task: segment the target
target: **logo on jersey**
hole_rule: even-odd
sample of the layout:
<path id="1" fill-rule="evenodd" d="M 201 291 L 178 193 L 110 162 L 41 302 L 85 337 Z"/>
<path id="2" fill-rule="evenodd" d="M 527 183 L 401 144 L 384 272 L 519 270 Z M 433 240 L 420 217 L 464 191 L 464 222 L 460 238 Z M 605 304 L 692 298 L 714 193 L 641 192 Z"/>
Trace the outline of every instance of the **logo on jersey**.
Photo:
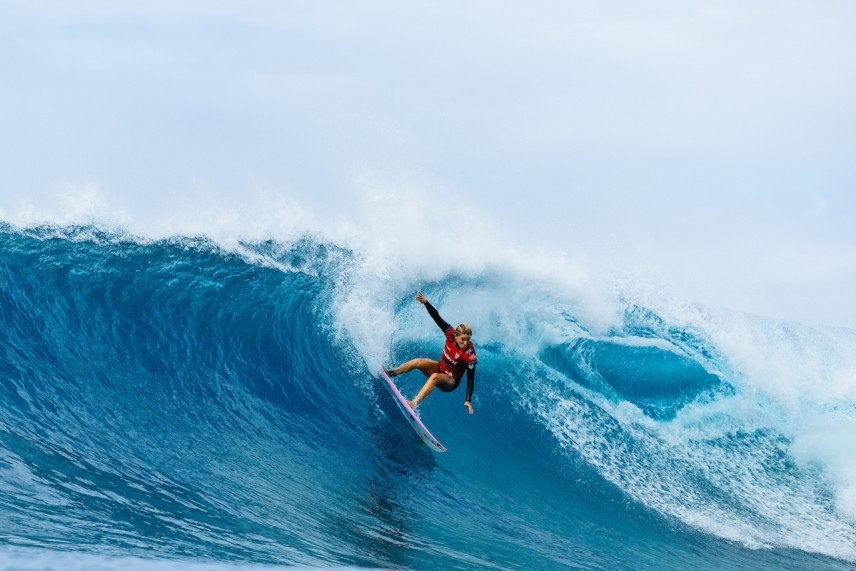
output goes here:
<path id="1" fill-rule="evenodd" d="M 461 352 L 459 351 L 455 352 L 454 355 L 450 355 L 447 351 L 444 351 L 444 357 L 453 365 L 457 365 L 458 361 L 461 357 Z"/>

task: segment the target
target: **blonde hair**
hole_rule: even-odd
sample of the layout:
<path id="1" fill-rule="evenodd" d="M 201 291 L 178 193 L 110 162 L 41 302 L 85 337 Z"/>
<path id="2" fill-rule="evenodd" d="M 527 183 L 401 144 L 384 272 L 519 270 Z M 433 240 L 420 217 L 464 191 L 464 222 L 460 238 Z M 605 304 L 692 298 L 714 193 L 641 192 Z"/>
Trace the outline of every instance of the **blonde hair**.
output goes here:
<path id="1" fill-rule="evenodd" d="M 472 329 L 467 323 L 462 323 L 458 325 L 455 331 L 456 337 L 460 335 L 468 335 L 472 338 Z"/>

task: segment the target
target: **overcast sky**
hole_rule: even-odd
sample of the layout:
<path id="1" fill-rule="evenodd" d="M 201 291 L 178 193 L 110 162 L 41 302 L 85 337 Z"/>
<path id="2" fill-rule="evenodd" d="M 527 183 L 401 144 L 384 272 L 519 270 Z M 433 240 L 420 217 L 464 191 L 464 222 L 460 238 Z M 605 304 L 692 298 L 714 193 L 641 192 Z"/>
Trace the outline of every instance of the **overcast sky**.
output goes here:
<path id="1" fill-rule="evenodd" d="M 45 218 L 68 222 L 95 213 L 140 232 L 203 231 L 220 223 L 250 229 L 281 224 L 358 223 L 368 204 L 400 214 L 394 203 L 399 193 L 435 212 L 439 223 L 453 225 L 471 218 L 492 226 L 511 243 L 554 251 L 593 268 L 661 278 L 687 299 L 806 322 L 856 327 L 856 155 L 856 3 L 848 1 L 458 2 L 199 2 L 0 1 L 0 217 L 19 223 Z"/>

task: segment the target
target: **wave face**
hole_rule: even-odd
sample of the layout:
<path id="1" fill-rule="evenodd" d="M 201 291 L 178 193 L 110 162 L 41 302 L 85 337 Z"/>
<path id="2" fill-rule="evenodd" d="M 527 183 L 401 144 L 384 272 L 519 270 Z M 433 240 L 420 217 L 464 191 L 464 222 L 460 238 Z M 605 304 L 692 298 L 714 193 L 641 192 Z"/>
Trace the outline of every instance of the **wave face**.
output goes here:
<path id="1" fill-rule="evenodd" d="M 413 568 L 759 569 L 782 568 L 848 569 L 856 560 L 856 467 L 850 453 L 856 425 L 856 334 L 677 306 L 652 307 L 618 295 L 610 323 L 593 323 L 585 303 L 553 283 L 539 283 L 513 268 L 485 267 L 476 272 L 392 279 L 358 252 L 312 238 L 221 246 L 199 237 L 149 241 L 91 227 L 2 228 L 0 235 L 0 544 L 7 553 L 37 553 L 41 566 L 45 557 L 140 557 L 185 562 Z M 480 359 L 473 416 L 465 415 L 462 392 L 432 395 L 421 408 L 422 417 L 450 452 L 435 456 L 417 442 L 373 374 L 382 360 L 399 363 L 416 356 L 436 357 L 443 339 L 423 309 L 411 299 L 422 288 L 447 320 L 473 324 Z M 414 394 L 423 380 L 415 373 L 398 378 L 404 394 Z"/>

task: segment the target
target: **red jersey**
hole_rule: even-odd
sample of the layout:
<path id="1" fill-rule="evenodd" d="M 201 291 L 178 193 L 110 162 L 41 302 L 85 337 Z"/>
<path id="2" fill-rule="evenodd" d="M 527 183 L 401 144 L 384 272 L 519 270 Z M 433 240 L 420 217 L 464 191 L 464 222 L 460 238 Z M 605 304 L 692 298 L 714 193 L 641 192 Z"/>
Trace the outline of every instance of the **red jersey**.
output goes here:
<path id="1" fill-rule="evenodd" d="M 440 372 L 452 376 L 457 382 L 461 379 L 466 369 L 474 366 L 477 362 L 475 347 L 471 341 L 463 350 L 455 344 L 455 329 L 451 327 L 444 332 L 446 338 L 446 342 L 439 363 Z"/>

